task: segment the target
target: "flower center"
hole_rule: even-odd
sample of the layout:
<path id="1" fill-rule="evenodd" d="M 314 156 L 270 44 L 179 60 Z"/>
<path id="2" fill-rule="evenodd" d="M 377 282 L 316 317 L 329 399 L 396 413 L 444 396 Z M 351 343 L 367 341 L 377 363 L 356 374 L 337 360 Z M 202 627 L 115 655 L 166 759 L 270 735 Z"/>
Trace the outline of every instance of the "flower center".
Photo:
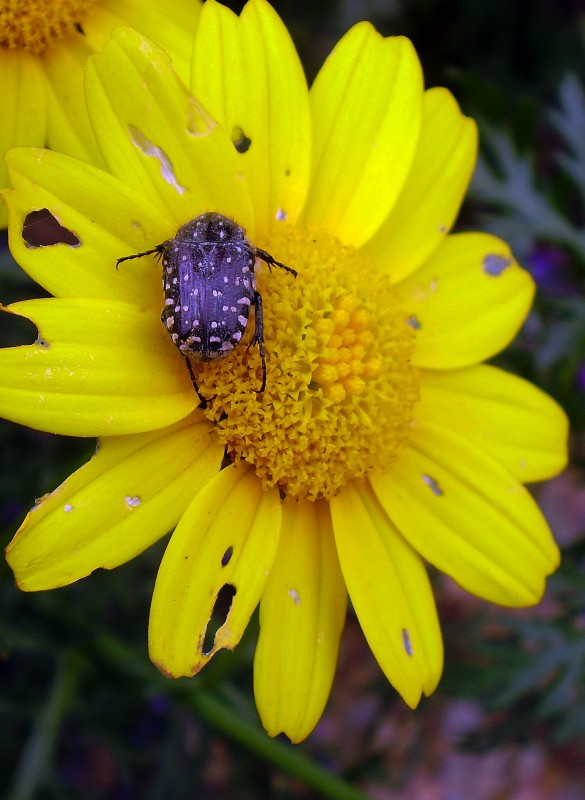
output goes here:
<path id="1" fill-rule="evenodd" d="M 53 42 L 70 34 L 79 27 L 87 15 L 88 10 L 95 5 L 96 0 L 0 0 L 0 46 L 23 49 L 38 54 Z"/>
<path id="2" fill-rule="evenodd" d="M 203 395 L 211 399 L 205 414 L 213 423 L 231 458 L 252 463 L 265 488 L 276 486 L 288 497 L 313 500 L 332 497 L 350 480 L 364 476 L 368 471 L 387 467 L 408 439 L 412 409 L 419 396 L 419 376 L 411 362 L 415 333 L 392 285 L 359 251 L 345 246 L 329 236 L 284 226 L 261 244 L 276 258 L 298 270 L 297 278 L 275 267 L 271 272 L 258 262 L 256 270 L 257 287 L 262 296 L 268 384 L 263 395 L 257 392 L 263 379 L 258 347 L 242 348 L 222 361 L 197 365 L 198 380 Z M 252 313 L 245 339 L 248 344 L 255 328 Z"/>

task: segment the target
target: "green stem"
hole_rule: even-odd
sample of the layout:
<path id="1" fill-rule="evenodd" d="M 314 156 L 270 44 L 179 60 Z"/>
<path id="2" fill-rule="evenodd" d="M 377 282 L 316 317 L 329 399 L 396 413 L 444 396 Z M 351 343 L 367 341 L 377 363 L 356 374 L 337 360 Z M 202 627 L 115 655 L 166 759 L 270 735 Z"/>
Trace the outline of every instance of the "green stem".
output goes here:
<path id="1" fill-rule="evenodd" d="M 270 737 L 260 728 L 252 725 L 236 715 L 229 707 L 204 690 L 199 689 L 191 692 L 186 699 L 189 705 L 199 716 L 231 739 L 238 742 L 251 752 L 287 773 L 298 778 L 318 792 L 320 796 L 334 800 L 367 800 L 365 795 L 336 776 L 316 764 L 301 752 L 292 747 Z"/>
<path id="2" fill-rule="evenodd" d="M 46 778 L 48 768 L 63 719 L 70 705 L 71 699 L 76 692 L 81 670 L 81 661 L 78 653 L 70 650 L 64 653 L 57 665 L 52 686 L 44 707 L 39 715 L 21 756 L 7 800 L 30 800 L 38 788 Z"/>
<path id="3" fill-rule="evenodd" d="M 272 739 L 257 725 L 252 724 L 236 714 L 229 706 L 200 685 L 195 688 L 190 681 L 169 681 L 153 671 L 151 667 L 136 657 L 132 650 L 111 637 L 101 636 L 94 646 L 97 653 L 119 672 L 137 679 L 160 692 L 178 698 L 208 724 L 259 757 L 302 781 L 317 792 L 321 797 L 333 800 L 369 800 L 365 794 L 316 764 L 299 750 L 276 739 Z"/>

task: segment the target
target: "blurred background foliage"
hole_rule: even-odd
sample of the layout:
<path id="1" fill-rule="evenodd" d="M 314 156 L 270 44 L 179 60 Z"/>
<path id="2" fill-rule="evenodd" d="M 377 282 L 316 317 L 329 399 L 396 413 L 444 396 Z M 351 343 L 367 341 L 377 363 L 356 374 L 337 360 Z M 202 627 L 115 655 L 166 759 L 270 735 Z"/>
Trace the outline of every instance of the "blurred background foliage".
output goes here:
<path id="1" fill-rule="evenodd" d="M 481 128 L 481 157 L 457 228 L 489 230 L 505 238 L 540 287 L 535 306 L 519 338 L 496 362 L 540 385 L 563 405 L 572 421 L 571 464 L 563 475 L 534 490 L 563 549 L 563 563 L 539 608 L 507 611 L 471 598 L 443 576 L 434 576 L 446 647 L 446 671 L 437 693 L 412 714 L 388 685 L 373 660 L 351 615 L 343 639 L 337 679 L 324 718 L 312 736 L 297 748 L 268 740 L 259 727 L 252 699 L 251 662 L 256 634 L 253 623 L 235 654 L 220 654 L 196 680 L 169 682 L 160 677 L 146 659 L 146 630 L 150 597 L 164 541 L 125 567 L 51 593 L 19 594 L 4 562 L 0 569 L 0 796 L 16 800 L 66 798 L 146 799 L 335 797 L 488 799 L 521 797 L 572 800 L 585 799 L 585 335 L 585 12 L 582 3 L 550 0 L 328 0 L 276 0 L 274 4 L 289 27 L 311 81 L 335 41 L 354 22 L 368 18 L 383 34 L 411 36 L 422 60 L 427 86 L 447 85 Z M 0 421 L 0 519 L 2 545 L 8 542 L 35 498 L 50 490 L 91 455 L 93 443 L 51 436 Z M 3 303 L 42 294 L 13 263 L 3 238 L 0 250 L 0 299 Z M 2 345 L 29 340 L 32 331 L 1 318 Z"/>

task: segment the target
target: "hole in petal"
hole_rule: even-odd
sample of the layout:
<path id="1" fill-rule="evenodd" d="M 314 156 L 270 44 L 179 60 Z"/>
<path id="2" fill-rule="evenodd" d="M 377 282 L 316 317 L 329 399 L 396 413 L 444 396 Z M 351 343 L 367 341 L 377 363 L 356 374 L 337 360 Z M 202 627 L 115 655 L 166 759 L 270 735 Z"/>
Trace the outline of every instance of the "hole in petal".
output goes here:
<path id="1" fill-rule="evenodd" d="M 178 181 L 176 177 L 170 160 L 164 151 L 150 142 L 138 129 L 133 126 L 129 126 L 129 132 L 132 142 L 146 155 L 154 158 L 159 162 L 161 174 L 165 181 L 174 188 L 179 194 L 183 194 L 186 190 Z"/>
<path id="2" fill-rule="evenodd" d="M 286 220 L 288 216 L 284 209 L 280 208 L 279 208 L 276 213 L 276 219 L 279 221 L 284 221 Z"/>
<path id="3" fill-rule="evenodd" d="M 82 35 L 86 36 L 85 35 L 85 32 L 81 24 L 77 22 L 74 26 L 76 31 Z"/>
<path id="4" fill-rule="evenodd" d="M 73 509 L 74 508 L 71 504 L 67 503 L 64 505 L 64 509 L 65 513 L 70 513 Z"/>
<path id="5" fill-rule="evenodd" d="M 5 348 L 25 345 L 36 344 L 48 346 L 39 336 L 37 327 L 29 319 L 12 314 L 5 311 L 5 313 L 0 314 L 0 339 Z"/>
<path id="6" fill-rule="evenodd" d="M 190 135 L 198 137 L 210 135 L 213 130 L 217 127 L 217 123 L 213 117 L 196 101 L 194 97 L 190 95 L 188 99 L 187 118 L 187 131 Z"/>
<path id="7" fill-rule="evenodd" d="M 248 151 L 252 143 L 252 141 L 244 132 L 241 127 L 236 126 L 232 129 L 231 138 L 235 148 L 239 153 L 244 153 Z"/>
<path id="8" fill-rule="evenodd" d="M 445 493 L 443 491 L 435 479 L 430 476 L 425 474 L 422 478 L 425 484 L 430 488 L 434 495 L 441 496 Z"/>
<path id="9" fill-rule="evenodd" d="M 500 276 L 504 271 L 507 268 L 512 265 L 513 261 L 509 258 L 499 254 L 489 254 L 484 257 L 482 266 L 485 273 L 491 276 L 496 277 Z"/>
<path id="10" fill-rule="evenodd" d="M 288 589 L 288 594 L 296 605 L 300 605 L 301 600 L 299 595 L 296 589 Z"/>
<path id="11" fill-rule="evenodd" d="M 141 498 L 137 496 L 125 496 L 124 500 L 126 504 L 129 508 L 135 508 L 141 505 Z"/>
<path id="12" fill-rule="evenodd" d="M 224 567 L 228 565 L 232 557 L 233 553 L 233 547 L 231 546 L 226 549 L 226 550 L 222 557 L 221 562 L 222 567 Z"/>
<path id="13" fill-rule="evenodd" d="M 78 247 L 82 242 L 73 232 L 62 226 L 53 214 L 46 208 L 27 213 L 24 219 L 22 229 L 22 237 L 27 247 L 32 248 L 65 244 L 72 247 Z"/>
<path id="14" fill-rule="evenodd" d="M 408 656 L 413 656 L 413 651 L 412 644 L 409 633 L 407 629 L 402 629 L 402 637 L 403 645 L 404 649 Z"/>
<path id="15" fill-rule="evenodd" d="M 236 589 L 233 585 L 228 583 L 223 585 L 219 591 L 207 626 L 203 643 L 203 655 L 208 656 L 213 648 L 217 632 L 226 622 L 230 612 L 232 601 L 236 594 Z"/>

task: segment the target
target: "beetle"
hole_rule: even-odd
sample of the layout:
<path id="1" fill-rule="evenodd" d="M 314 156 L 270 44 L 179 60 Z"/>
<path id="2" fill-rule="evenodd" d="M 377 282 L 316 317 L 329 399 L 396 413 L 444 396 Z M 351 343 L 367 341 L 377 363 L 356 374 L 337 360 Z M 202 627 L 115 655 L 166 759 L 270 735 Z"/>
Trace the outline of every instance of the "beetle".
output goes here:
<path id="1" fill-rule="evenodd" d="M 205 212 L 180 227 L 175 236 L 146 251 L 119 258 L 116 263 L 116 270 L 122 262 L 153 254 L 162 259 L 164 302 L 161 318 L 173 342 L 184 357 L 194 389 L 203 405 L 208 402 L 200 392 L 190 361 L 208 362 L 224 358 L 238 346 L 246 330 L 251 306 L 255 308 L 255 330 L 249 346 L 258 345 L 262 364 L 263 376 L 259 394 L 266 389 L 267 375 L 263 329 L 263 310 L 262 297 L 256 288 L 255 271 L 256 258 L 264 261 L 271 270 L 275 265 L 297 277 L 297 271 L 276 260 L 267 252 L 252 245 L 246 237 L 244 229 L 231 219 L 219 213 Z"/>

